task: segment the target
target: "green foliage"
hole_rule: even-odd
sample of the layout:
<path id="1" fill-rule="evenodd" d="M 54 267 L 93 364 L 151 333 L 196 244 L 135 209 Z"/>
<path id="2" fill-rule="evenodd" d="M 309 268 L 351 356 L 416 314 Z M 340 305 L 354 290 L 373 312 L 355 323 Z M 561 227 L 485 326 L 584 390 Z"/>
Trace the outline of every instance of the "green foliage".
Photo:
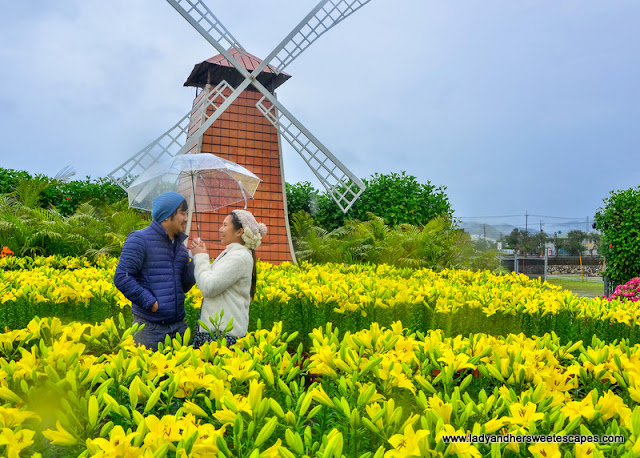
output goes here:
<path id="1" fill-rule="evenodd" d="M 497 242 L 495 241 L 483 239 L 479 239 L 473 242 L 473 244 L 474 248 L 479 251 L 497 250 Z"/>
<path id="2" fill-rule="evenodd" d="M 101 254 L 119 255 L 127 235 L 132 231 L 148 225 L 148 221 L 135 211 L 127 208 L 126 201 L 99 210 L 88 203 L 83 204 L 71 215 L 65 217 L 53 209 L 31 208 L 25 205 L 13 195 L 0 197 L 0 246 L 8 246 L 19 255 L 43 255 L 82 256 L 95 257 Z"/>
<path id="3" fill-rule="evenodd" d="M 542 231 L 537 233 L 533 233 L 519 230 L 518 228 L 514 228 L 510 234 L 505 237 L 506 244 L 515 249 L 519 248 L 523 253 L 530 254 L 528 253 L 539 254 L 544 251 L 545 243 L 550 240 L 550 239 L 546 233 Z"/>
<path id="4" fill-rule="evenodd" d="M 17 255 L 52 255 L 96 257 L 101 254 L 119 255 L 126 236 L 132 231 L 148 225 L 146 218 L 135 210 L 129 209 L 122 189 L 104 179 L 67 182 L 59 182 L 41 175 L 31 177 L 29 173 L 0 168 L 0 189 L 4 193 L 0 198 L 0 246 L 9 246 Z"/>
<path id="5" fill-rule="evenodd" d="M 126 197 L 124 190 L 107 178 L 92 179 L 88 177 L 84 180 L 78 180 L 63 182 L 38 174 L 32 176 L 27 172 L 0 168 L 0 195 L 17 193 L 21 202 L 30 207 L 40 206 L 45 208 L 54 207 L 58 213 L 65 216 L 72 215 L 83 203 L 90 202 L 97 207 L 115 204 Z M 34 194 L 38 196 L 37 200 L 33 201 Z"/>
<path id="6" fill-rule="evenodd" d="M 286 190 L 287 206 L 290 224 L 291 224 L 293 215 L 301 211 L 305 212 L 312 215 L 316 214 L 318 210 L 318 205 L 320 198 L 320 193 L 307 181 L 293 184 L 285 183 Z"/>
<path id="7" fill-rule="evenodd" d="M 453 211 L 446 195 L 444 186 L 437 187 L 429 182 L 425 184 L 418 183 L 416 177 L 403 173 L 375 174 L 369 179 L 362 179 L 367 188 L 345 215 L 327 193 L 321 194 L 307 182 L 298 183 L 294 185 L 287 184 L 287 201 L 290 218 L 299 211 L 304 210 L 312 216 L 318 226 L 328 231 L 337 229 L 344 225 L 346 220 L 352 219 L 362 221 L 368 219 L 368 214 L 372 213 L 383 219 L 386 224 L 393 226 L 404 224 L 423 226 L 438 216 L 451 216 Z"/>
<path id="8" fill-rule="evenodd" d="M 605 207 L 599 209 L 595 216 L 596 229 L 602 234 L 602 241 L 600 247 L 600 254 L 606 257 L 606 276 L 613 285 L 623 284 L 632 278 L 640 275 L 640 238 L 638 233 L 640 226 L 640 186 L 621 191 L 611 191 L 610 195 L 603 200 Z"/>
<path id="9" fill-rule="evenodd" d="M 584 232 L 579 230 L 571 230 L 567 235 L 567 239 L 564 241 L 563 248 L 567 253 L 571 255 L 576 256 L 582 255 L 586 248 L 583 243 L 586 239 L 588 235 Z"/>
<path id="10" fill-rule="evenodd" d="M 404 223 L 393 227 L 386 224 L 384 219 L 369 212 L 365 221 L 347 220 L 342 227 L 330 231 L 314 225 L 314 220 L 305 212 L 301 211 L 293 215 L 292 230 L 293 241 L 297 259 L 301 261 L 305 260 L 315 263 L 336 263 L 357 264 L 361 263 L 386 264 L 398 267 L 420 268 L 424 267 L 438 270 L 458 268 L 480 270 L 496 270 L 499 266 L 496 250 L 482 252 L 475 249 L 468 234 L 456 227 L 454 221 L 445 217 L 434 218 L 423 227 Z"/>
<path id="11" fill-rule="evenodd" d="M 12 169 L 8 169 L 0 168 L 0 195 L 8 194 L 14 191 L 14 187 L 16 182 L 22 180 L 28 180 L 32 178 L 28 172 L 22 171 L 17 171 Z"/>

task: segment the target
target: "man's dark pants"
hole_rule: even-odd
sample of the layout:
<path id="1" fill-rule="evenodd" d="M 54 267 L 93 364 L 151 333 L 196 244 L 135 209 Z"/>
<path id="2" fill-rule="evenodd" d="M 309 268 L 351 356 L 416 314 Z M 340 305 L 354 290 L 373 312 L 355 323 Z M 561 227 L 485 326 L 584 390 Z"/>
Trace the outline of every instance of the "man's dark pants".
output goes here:
<path id="1" fill-rule="evenodd" d="M 133 323 L 144 324 L 144 329 L 140 330 L 134 337 L 135 343 L 139 345 L 141 344 L 150 349 L 157 351 L 159 341 L 160 342 L 164 343 L 166 334 L 172 339 L 175 338 L 178 332 L 183 337 L 187 327 L 186 323 L 184 320 L 169 324 L 163 324 L 151 322 L 133 314 Z"/>

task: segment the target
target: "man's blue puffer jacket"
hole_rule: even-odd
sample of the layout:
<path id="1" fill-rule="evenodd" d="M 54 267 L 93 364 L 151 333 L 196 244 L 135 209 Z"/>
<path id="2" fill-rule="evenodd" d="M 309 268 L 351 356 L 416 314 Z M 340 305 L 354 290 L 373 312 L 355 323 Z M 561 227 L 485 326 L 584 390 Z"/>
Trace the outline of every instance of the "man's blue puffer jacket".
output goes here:
<path id="1" fill-rule="evenodd" d="M 147 228 L 130 233 L 125 242 L 114 278 L 115 285 L 132 303 L 132 313 L 151 322 L 169 324 L 183 320 L 185 316 L 184 303 L 185 294 L 195 284 L 194 265 L 190 260 L 187 250 L 183 243 L 187 236 L 179 233 L 172 243 L 167 232 L 162 225 L 154 220 Z M 151 307 L 158 300 L 158 308 L 156 312 L 151 312 Z"/>

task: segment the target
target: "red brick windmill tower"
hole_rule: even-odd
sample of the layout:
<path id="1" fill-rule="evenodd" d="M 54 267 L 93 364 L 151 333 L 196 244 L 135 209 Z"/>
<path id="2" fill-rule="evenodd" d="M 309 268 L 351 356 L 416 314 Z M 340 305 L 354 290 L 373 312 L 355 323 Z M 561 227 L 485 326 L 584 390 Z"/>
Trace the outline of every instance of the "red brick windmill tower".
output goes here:
<path id="1" fill-rule="evenodd" d="M 371 0 L 322 0 L 263 61 L 249 54 L 211 12 L 201 0 L 166 0 L 221 54 L 196 66 L 185 84 L 202 87 L 194 102 L 193 109 L 161 136 L 109 174 L 114 181 L 124 188 L 154 163 L 170 158 L 178 154 L 209 152 L 243 165 L 263 179 L 254 201 L 249 203 L 248 209 L 269 226 L 269 233 L 256 253 L 260 259 L 276 263 L 295 259 L 291 248 L 286 211 L 280 140 L 285 139 L 300 155 L 342 210 L 346 212 L 364 190 L 364 184 L 351 172 L 274 97 L 273 90 L 289 78 L 282 70 L 323 34 Z M 222 218 L 235 207 L 224 207 L 214 214 L 198 214 L 196 228 L 202 238 L 210 242 L 218 240 L 216 232 Z"/>
<path id="2" fill-rule="evenodd" d="M 277 128 L 255 107 L 262 94 L 249 85 L 218 118 L 198 140 L 197 151 L 213 154 L 244 166 L 260 177 L 262 181 L 253 199 L 247 202 L 247 209 L 268 226 L 269 230 L 257 252 L 261 260 L 276 263 L 295 260 L 289 234 L 281 150 Z M 216 95 L 216 87 L 221 84 L 238 85 L 245 78 L 220 54 L 195 66 L 184 85 L 201 88 L 194 101 L 194 110 L 190 124 L 190 132 L 196 132 L 202 121 L 203 114 L 198 108 L 212 93 Z M 199 236 L 216 251 L 222 249 L 218 244 L 218 229 L 228 212 L 236 208 L 244 208 L 244 202 L 222 208 L 215 213 L 196 213 L 190 237 Z M 285 73 L 275 74 L 267 67 L 257 78 L 271 93 L 291 76 Z M 230 52 L 249 72 L 255 70 L 262 61 L 247 52 L 241 54 L 233 48 Z M 219 106 L 224 100 L 221 95 L 212 102 Z M 225 89 L 222 94 L 227 97 L 231 94 L 231 89 Z M 211 108 L 205 116 L 213 114 Z"/>

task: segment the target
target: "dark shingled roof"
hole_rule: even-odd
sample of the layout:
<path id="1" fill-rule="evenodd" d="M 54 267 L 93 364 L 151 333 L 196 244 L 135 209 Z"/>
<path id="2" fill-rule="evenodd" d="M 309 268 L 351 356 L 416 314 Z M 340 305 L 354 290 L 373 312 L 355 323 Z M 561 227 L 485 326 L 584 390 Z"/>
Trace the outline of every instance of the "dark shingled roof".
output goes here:
<path id="1" fill-rule="evenodd" d="M 184 86 L 204 87 L 207 83 L 215 85 L 224 80 L 232 86 L 236 87 L 245 79 L 229 62 L 221 53 L 213 57 L 195 65 Z M 272 92 L 292 76 L 282 71 L 278 76 L 268 67 L 265 67 L 257 78 L 259 82 Z M 229 51 L 231 55 L 239 61 L 241 65 L 250 72 L 256 69 L 262 61 L 251 54 L 245 51 L 242 56 L 236 48 L 230 48 Z M 255 90 L 251 84 L 247 89 Z"/>

